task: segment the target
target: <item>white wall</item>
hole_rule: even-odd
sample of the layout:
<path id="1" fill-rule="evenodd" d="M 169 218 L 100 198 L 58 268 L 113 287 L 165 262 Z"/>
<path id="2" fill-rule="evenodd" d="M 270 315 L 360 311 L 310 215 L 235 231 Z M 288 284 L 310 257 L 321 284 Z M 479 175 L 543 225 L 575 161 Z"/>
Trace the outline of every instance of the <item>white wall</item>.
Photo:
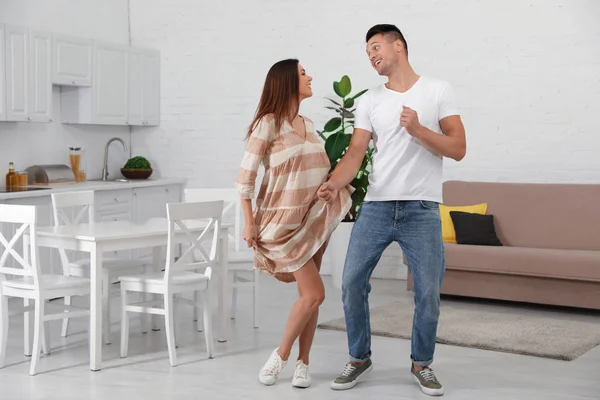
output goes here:
<path id="1" fill-rule="evenodd" d="M 447 79 L 455 88 L 467 130 L 468 156 L 460 163 L 446 161 L 446 178 L 503 181 L 600 182 L 600 163 L 595 161 L 600 145 L 597 116 L 600 105 L 600 1 L 510 0 L 499 2 L 468 0 L 448 2 L 430 1 L 375 1 L 369 5 L 363 0 L 306 0 L 302 2 L 285 2 L 278 0 L 228 0 L 197 2 L 182 0 L 130 0 L 132 44 L 159 48 L 162 52 L 162 126 L 155 129 L 133 130 L 132 143 L 135 152 L 147 154 L 163 174 L 188 178 L 193 187 L 231 187 L 242 155 L 244 131 L 253 116 L 268 67 L 279 59 L 297 56 L 313 77 L 314 97 L 306 101 L 302 111 L 320 126 L 332 115 L 324 109 L 324 97 L 332 94 L 332 81 L 348 73 L 357 89 L 367 88 L 384 81 L 371 69 L 364 51 L 364 34 L 375 23 L 393 23 L 398 25 L 408 39 L 410 59 L 417 72 Z M 399 251 L 387 251 L 377 271 L 382 276 L 404 276 Z"/>
<path id="2" fill-rule="evenodd" d="M 60 123 L 60 88 L 55 86 L 53 90 L 53 118 L 55 122 L 49 123 L 14 123 L 0 122 L 0 174 L 5 175 L 9 161 L 14 161 L 18 170 L 23 170 L 28 166 L 36 164 L 63 163 L 69 165 L 68 156 L 70 146 L 81 146 L 86 152 L 88 179 L 100 178 L 105 145 L 108 139 L 115 136 L 120 137 L 129 144 L 130 132 L 128 127 L 112 127 L 73 125 L 64 125 Z M 62 0 L 0 0 L 0 22 L 36 28 L 42 30 L 125 44 L 129 43 L 128 9 L 126 0 L 80 0 L 76 1 Z M 120 176 L 119 169 L 129 156 L 114 144 L 109 154 L 109 173 L 113 176 Z"/>

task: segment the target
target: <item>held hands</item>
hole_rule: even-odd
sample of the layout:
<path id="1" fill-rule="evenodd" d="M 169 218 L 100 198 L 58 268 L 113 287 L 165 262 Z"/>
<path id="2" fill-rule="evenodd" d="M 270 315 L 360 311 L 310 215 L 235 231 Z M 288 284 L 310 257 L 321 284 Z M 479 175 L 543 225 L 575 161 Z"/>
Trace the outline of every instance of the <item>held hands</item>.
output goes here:
<path id="1" fill-rule="evenodd" d="M 256 224 L 253 222 L 250 224 L 246 224 L 242 233 L 242 237 L 244 241 L 246 241 L 248 248 L 255 248 L 257 244 L 257 238 L 258 232 Z"/>
<path id="2" fill-rule="evenodd" d="M 339 190 L 334 184 L 329 181 L 325 181 L 320 187 L 317 192 L 318 197 L 325 202 L 330 205 L 337 196 Z"/>
<path id="3" fill-rule="evenodd" d="M 419 121 L 419 119 L 416 111 L 410 108 L 403 105 L 403 110 L 401 114 L 400 121 L 400 125 L 404 127 L 409 134 L 414 137 L 418 137 L 420 133 L 422 126 Z"/>

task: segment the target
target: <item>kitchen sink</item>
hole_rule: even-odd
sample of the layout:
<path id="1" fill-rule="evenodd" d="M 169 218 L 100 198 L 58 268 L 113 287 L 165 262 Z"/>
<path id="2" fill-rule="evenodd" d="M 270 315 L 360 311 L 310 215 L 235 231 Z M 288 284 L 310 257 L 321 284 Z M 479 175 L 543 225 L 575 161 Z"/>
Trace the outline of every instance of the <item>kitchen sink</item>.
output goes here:
<path id="1" fill-rule="evenodd" d="M 87 180 L 90 182 L 99 182 L 112 183 L 119 182 L 123 183 L 132 182 L 132 180 L 124 178 L 119 178 L 115 179 L 111 179 L 104 181 L 101 179 L 95 179 Z"/>

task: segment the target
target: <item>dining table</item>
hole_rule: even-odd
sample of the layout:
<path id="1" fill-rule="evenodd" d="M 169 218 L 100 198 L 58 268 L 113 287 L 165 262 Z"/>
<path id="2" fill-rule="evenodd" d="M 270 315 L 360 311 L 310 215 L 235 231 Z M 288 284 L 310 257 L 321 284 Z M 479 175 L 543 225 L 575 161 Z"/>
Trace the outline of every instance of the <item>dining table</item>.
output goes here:
<path id="1" fill-rule="evenodd" d="M 167 218 L 152 218 L 142 223 L 124 220 L 95 222 L 57 226 L 43 226 L 36 228 L 36 246 L 85 252 L 90 254 L 90 285 L 91 283 L 89 336 L 90 342 L 90 370 L 99 372 L 102 368 L 103 352 L 102 332 L 102 270 L 103 256 L 105 252 L 146 248 L 152 248 L 152 266 L 155 271 L 160 271 L 165 268 L 161 247 L 167 246 L 168 228 L 169 223 Z M 218 292 L 218 324 L 217 341 L 227 342 L 229 331 L 228 243 L 229 231 L 234 224 L 221 223 L 219 230 L 219 250 L 217 258 Z M 180 244 L 189 243 L 189 238 L 183 230 L 176 230 L 172 242 Z M 187 226 L 190 233 L 202 233 L 207 224 L 203 223 L 193 223 Z M 153 317 L 153 325 L 157 324 Z"/>

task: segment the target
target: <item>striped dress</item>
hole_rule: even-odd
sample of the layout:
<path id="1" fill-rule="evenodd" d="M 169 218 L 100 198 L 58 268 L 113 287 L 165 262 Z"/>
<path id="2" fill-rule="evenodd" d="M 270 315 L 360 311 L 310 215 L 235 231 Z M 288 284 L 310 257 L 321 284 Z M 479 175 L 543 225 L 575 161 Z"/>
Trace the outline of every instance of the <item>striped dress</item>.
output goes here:
<path id="1" fill-rule="evenodd" d="M 257 245 L 254 249 L 254 267 L 284 282 L 291 282 L 295 281 L 292 273 L 306 264 L 327 241 L 331 234 L 348 212 L 351 206 L 351 195 L 353 188 L 349 185 L 340 191 L 333 204 L 328 205 L 317 197 L 317 190 L 327 179 L 330 168 L 330 163 L 323 146 L 314 131 L 314 125 L 310 119 L 303 117 L 307 137 L 295 131 L 290 122 L 284 121 L 280 130 L 276 133 L 273 115 L 267 115 L 260 120 L 249 137 L 235 185 L 242 199 L 254 199 L 256 175 L 260 165 L 264 164 L 265 172 L 255 204 L 253 213 L 258 232 Z"/>

